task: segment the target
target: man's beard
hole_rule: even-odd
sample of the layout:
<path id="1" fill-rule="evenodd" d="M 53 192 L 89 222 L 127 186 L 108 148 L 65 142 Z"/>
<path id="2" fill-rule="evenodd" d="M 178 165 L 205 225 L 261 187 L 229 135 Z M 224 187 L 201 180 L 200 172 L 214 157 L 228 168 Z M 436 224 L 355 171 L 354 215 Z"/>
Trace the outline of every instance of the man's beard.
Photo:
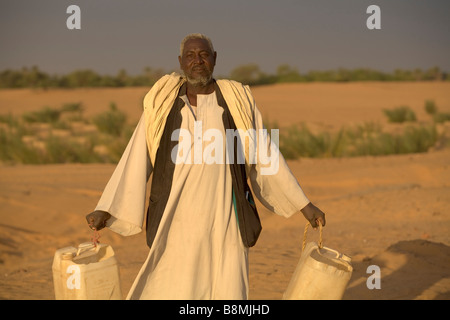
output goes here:
<path id="1" fill-rule="evenodd" d="M 194 87 L 204 87 L 210 83 L 212 79 L 212 73 L 208 73 L 208 75 L 202 76 L 200 76 L 196 78 L 191 78 L 187 73 L 183 71 L 188 83 L 192 85 Z"/>

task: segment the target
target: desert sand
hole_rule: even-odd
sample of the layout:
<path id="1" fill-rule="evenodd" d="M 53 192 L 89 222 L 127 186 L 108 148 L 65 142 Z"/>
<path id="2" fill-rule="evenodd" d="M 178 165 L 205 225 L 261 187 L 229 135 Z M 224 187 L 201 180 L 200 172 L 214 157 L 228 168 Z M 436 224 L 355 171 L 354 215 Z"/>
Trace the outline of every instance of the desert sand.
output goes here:
<path id="1" fill-rule="evenodd" d="M 323 231 L 324 245 L 351 256 L 354 271 L 344 296 L 346 300 L 367 299 L 450 299 L 450 180 L 450 150 L 446 148 L 435 148 L 426 153 L 388 156 L 322 159 L 303 158 L 287 162 L 309 198 L 327 214 L 327 223 Z M 0 166 L 0 299 L 23 300 L 54 299 L 52 275 L 52 262 L 56 249 L 89 241 L 92 234 L 85 221 L 85 215 L 93 210 L 115 166 L 108 164 L 4 165 Z M 375 83 L 337 83 L 281 84 L 252 88 L 257 104 L 265 118 L 282 126 L 303 122 L 308 124 L 333 128 L 370 121 L 387 122 L 381 110 L 408 104 L 417 114 L 419 122 L 428 120 L 423 107 L 425 99 L 433 99 L 442 111 L 450 112 L 450 83 Z M 300 257 L 305 220 L 300 213 L 288 219 L 270 213 L 258 203 L 263 229 L 258 243 L 250 250 L 249 259 L 250 299 L 280 300 Z M 33 90 L 0 90 L 0 114 L 19 114 L 45 106 L 56 107 L 67 102 L 83 102 L 87 116 L 106 110 L 112 100 L 129 115 L 129 121 L 136 121 L 141 113 L 141 100 L 149 88 Z M 102 230 L 100 241 L 113 247 L 119 262 L 122 289 L 125 296 L 148 253 L 144 233 L 129 237 L 122 237 L 108 230 Z M 368 290 L 366 282 L 369 275 L 366 271 L 371 264 L 381 268 L 381 289 Z M 308 241 L 317 241 L 318 232 L 310 230 Z"/>

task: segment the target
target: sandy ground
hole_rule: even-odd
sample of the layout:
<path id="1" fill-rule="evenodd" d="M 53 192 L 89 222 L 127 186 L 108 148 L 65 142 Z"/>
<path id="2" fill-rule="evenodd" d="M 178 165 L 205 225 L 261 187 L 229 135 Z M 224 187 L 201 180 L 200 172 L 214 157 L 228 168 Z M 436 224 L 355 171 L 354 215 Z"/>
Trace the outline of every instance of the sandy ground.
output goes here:
<path id="1" fill-rule="evenodd" d="M 351 256 L 354 271 L 343 299 L 450 299 L 450 150 L 444 149 L 421 154 L 379 157 L 364 157 L 340 159 L 302 159 L 288 163 L 310 199 L 327 213 L 327 224 L 323 231 L 324 245 Z M 91 233 L 83 218 L 94 208 L 108 179 L 114 169 L 114 165 L 94 164 L 34 165 L 0 166 L 0 299 L 54 299 L 51 267 L 55 250 L 67 246 L 75 246 L 90 239 Z M 419 120 L 427 118 L 422 108 L 426 99 L 434 99 L 440 110 L 450 112 L 450 83 L 350 83 L 346 84 L 293 84 L 258 87 L 253 90 L 259 106 L 265 117 L 282 125 L 303 122 L 335 127 L 368 121 L 385 121 L 381 109 L 409 104 L 417 113 Z M 276 216 L 259 205 L 263 231 L 257 245 L 250 250 L 250 299 L 280 299 L 299 260 L 304 227 L 306 221 L 300 214 L 288 219 Z M 92 89 L 39 91 L 27 90 L 12 90 L 0 91 L 0 114 L 22 112 L 39 109 L 46 105 L 56 107 L 66 102 L 82 101 L 88 115 L 106 110 L 110 101 L 116 102 L 119 108 L 127 110 L 132 121 L 140 116 L 140 102 L 147 89 L 143 88 L 122 89 Z M 104 229 L 100 240 L 113 246 L 119 262 L 123 294 L 125 296 L 148 253 L 144 234 L 124 238 Z M 378 265 L 381 270 L 381 289 L 369 290 L 366 285 L 369 265 Z M 308 241 L 317 241 L 317 231 L 310 231 Z"/>

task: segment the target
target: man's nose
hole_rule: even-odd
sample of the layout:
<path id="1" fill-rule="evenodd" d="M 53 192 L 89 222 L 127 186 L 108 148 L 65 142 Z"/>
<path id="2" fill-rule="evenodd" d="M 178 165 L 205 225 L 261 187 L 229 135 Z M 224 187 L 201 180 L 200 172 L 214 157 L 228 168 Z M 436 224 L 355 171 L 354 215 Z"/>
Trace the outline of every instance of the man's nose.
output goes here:
<path id="1" fill-rule="evenodd" d="M 194 62 L 197 64 L 203 64 L 204 62 L 202 58 L 201 59 L 201 55 L 196 55 L 194 59 Z"/>

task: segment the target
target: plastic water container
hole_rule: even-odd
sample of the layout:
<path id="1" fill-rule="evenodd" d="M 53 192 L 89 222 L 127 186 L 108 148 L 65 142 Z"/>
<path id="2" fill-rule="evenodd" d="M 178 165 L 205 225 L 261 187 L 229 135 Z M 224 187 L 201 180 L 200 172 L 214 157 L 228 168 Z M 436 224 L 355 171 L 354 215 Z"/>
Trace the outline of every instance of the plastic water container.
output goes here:
<path id="1" fill-rule="evenodd" d="M 72 247 L 59 248 L 55 253 L 52 267 L 55 295 L 56 300 L 118 300 L 122 299 L 119 270 L 117 261 L 112 247 L 106 244 L 100 244 L 95 245 L 91 242 L 79 244 L 78 248 Z"/>
<path id="2" fill-rule="evenodd" d="M 283 300 L 341 300 L 352 274 L 353 270 L 351 263 L 351 258 L 335 250 L 321 246 L 321 239 L 319 243 L 309 242 L 303 249 L 300 259 L 288 286 L 283 296 Z M 306 235 L 306 227 L 305 229 L 305 237 Z"/>

